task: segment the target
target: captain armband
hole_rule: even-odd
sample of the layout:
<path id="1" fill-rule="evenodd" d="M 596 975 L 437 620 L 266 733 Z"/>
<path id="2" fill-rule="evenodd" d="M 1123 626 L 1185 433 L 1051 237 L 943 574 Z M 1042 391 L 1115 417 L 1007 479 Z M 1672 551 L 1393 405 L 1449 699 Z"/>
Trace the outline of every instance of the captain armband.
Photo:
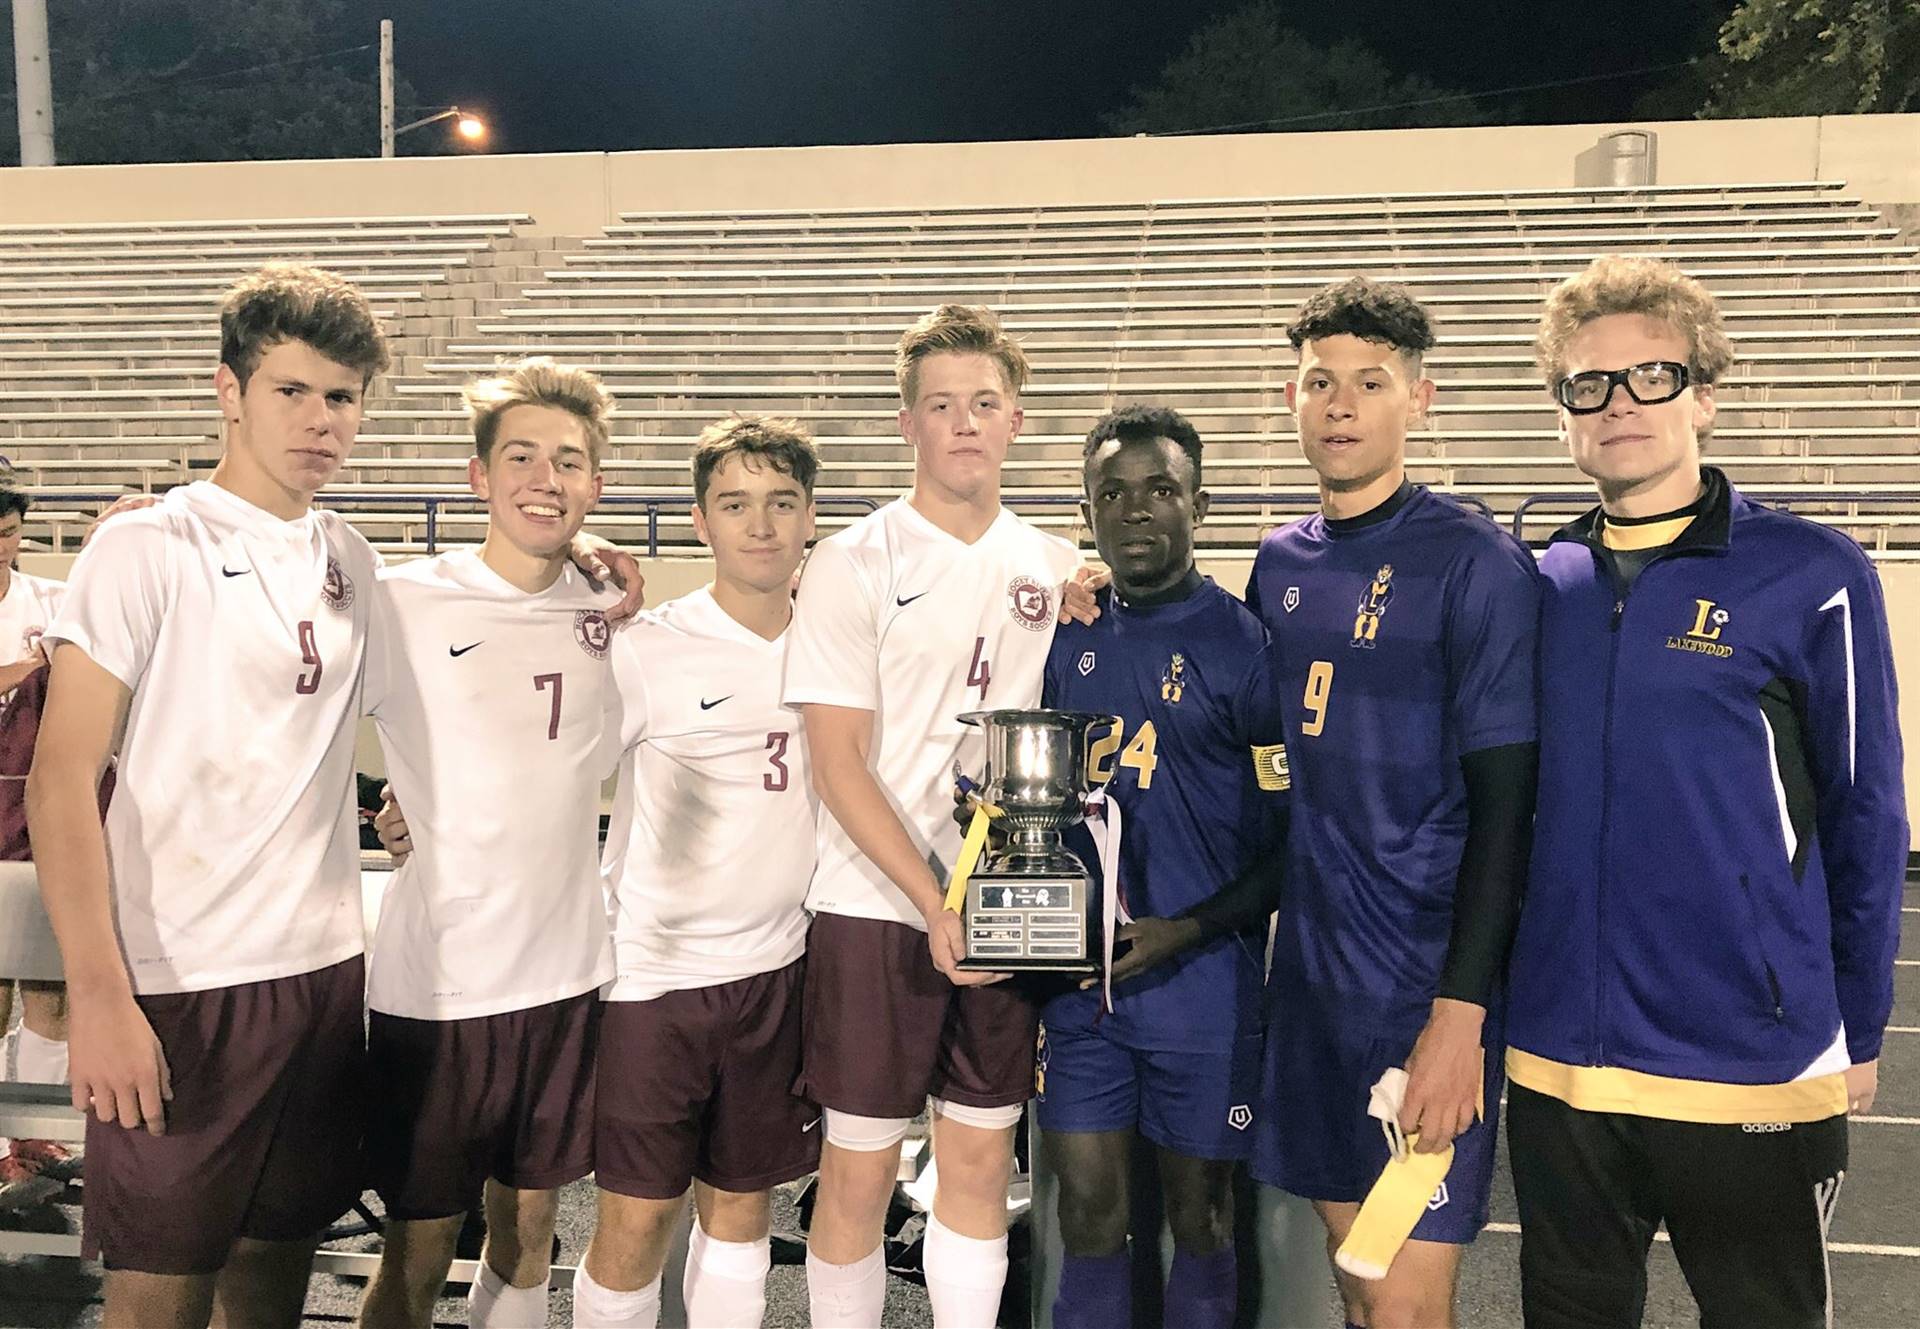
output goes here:
<path id="1" fill-rule="evenodd" d="M 1255 745 L 1250 748 L 1258 787 L 1268 791 L 1286 791 L 1290 789 L 1290 769 L 1285 744 Z"/>

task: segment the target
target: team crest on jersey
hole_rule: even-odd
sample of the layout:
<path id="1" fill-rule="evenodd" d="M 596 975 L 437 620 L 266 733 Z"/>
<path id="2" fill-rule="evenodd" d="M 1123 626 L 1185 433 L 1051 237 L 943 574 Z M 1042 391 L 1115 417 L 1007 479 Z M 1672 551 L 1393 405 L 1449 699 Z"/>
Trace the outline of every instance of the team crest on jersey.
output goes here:
<path id="1" fill-rule="evenodd" d="M 1053 589 L 1024 576 L 1013 578 L 1008 587 L 1011 617 L 1022 627 L 1034 631 L 1043 631 L 1051 624 L 1054 617 Z"/>
<path id="2" fill-rule="evenodd" d="M 1447 1205 L 1450 1201 L 1450 1194 L 1446 1182 L 1442 1179 L 1427 1204 L 1427 1210 L 1432 1211 L 1437 1211 Z"/>
<path id="3" fill-rule="evenodd" d="M 1244 1104 L 1239 1104 L 1231 1107 L 1227 1115 L 1228 1124 L 1235 1130 L 1244 1131 L 1249 1128 L 1253 1120 L 1253 1114 L 1250 1107 Z"/>
<path id="4" fill-rule="evenodd" d="M 1095 652 L 1090 650 L 1083 653 L 1079 659 L 1077 666 L 1079 674 L 1084 677 L 1092 673 L 1096 664 Z"/>
<path id="5" fill-rule="evenodd" d="M 1350 646 L 1354 648 L 1373 650 L 1381 619 L 1394 597 L 1393 577 L 1395 571 L 1391 564 L 1382 564 L 1360 598 Z"/>
<path id="6" fill-rule="evenodd" d="M 1728 611 L 1707 599 L 1695 599 L 1696 611 L 1691 625 L 1685 633 L 1667 636 L 1665 648 L 1720 658 L 1731 658 L 1735 649 L 1721 640 L 1723 630 L 1730 618 Z"/>
<path id="7" fill-rule="evenodd" d="M 1186 683 L 1186 664 L 1183 654 L 1174 651 L 1162 676 L 1160 693 L 1163 701 L 1171 705 L 1178 704 L 1182 697 Z"/>
<path id="8" fill-rule="evenodd" d="M 327 605 L 337 611 L 346 611 L 352 604 L 355 597 L 354 584 L 336 559 L 329 555 L 322 589 L 323 599 Z"/>
<path id="9" fill-rule="evenodd" d="M 579 610 L 575 616 L 575 632 L 577 642 L 588 655 L 597 660 L 605 659 L 610 646 L 612 629 L 605 615 L 600 610 Z"/>
<path id="10" fill-rule="evenodd" d="M 1287 588 L 1283 598 L 1283 607 L 1286 613 L 1291 613 L 1299 606 L 1301 599 L 1300 588 L 1296 585 Z"/>

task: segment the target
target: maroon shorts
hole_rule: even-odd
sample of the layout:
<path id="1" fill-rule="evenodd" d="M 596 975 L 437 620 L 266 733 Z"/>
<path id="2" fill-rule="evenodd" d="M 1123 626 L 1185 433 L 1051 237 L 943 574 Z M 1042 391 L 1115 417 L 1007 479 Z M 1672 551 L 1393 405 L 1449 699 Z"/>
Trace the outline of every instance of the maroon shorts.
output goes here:
<path id="1" fill-rule="evenodd" d="M 373 1095 L 367 1142 L 371 1180 L 390 1217 L 406 1221 L 450 1217 L 476 1207 L 488 1177 L 514 1189 L 549 1190 L 586 1176 L 593 1169 L 594 1051 L 601 1004 L 593 990 L 527 1010 L 456 1020 L 423 1020 L 372 1012 L 368 1029 Z"/>
<path id="2" fill-rule="evenodd" d="M 163 1048 L 173 1091 L 163 1136 L 87 1118 L 84 1253 L 112 1269 L 171 1275 L 212 1274 L 224 1265 L 236 1238 L 291 1242 L 316 1237 L 358 1198 L 365 1178 L 359 1150 L 367 1074 L 362 1019 L 364 964 L 358 957 L 307 974 L 203 991 L 136 998 Z"/>
<path id="3" fill-rule="evenodd" d="M 814 917 L 809 934 L 802 1076 L 795 1089 L 816 1102 L 845 1113 L 889 1119 L 910 1118 L 924 1112 L 929 1094 L 966 1106 L 989 1108 L 1023 1104 L 1033 1095 L 1037 1006 L 1012 982 L 958 988 L 933 967 L 926 934 L 902 923 L 821 913 Z"/>
<path id="4" fill-rule="evenodd" d="M 820 1110 L 790 1091 L 799 1068 L 804 959 L 782 969 L 721 985 L 672 992 L 644 1001 L 608 1001 L 600 1032 L 601 1073 L 595 1135 L 596 1183 L 607 1191 L 648 1199 L 671 1199 L 684 1194 L 693 1178 L 722 1191 L 751 1194 L 803 1176 L 818 1167 Z"/>

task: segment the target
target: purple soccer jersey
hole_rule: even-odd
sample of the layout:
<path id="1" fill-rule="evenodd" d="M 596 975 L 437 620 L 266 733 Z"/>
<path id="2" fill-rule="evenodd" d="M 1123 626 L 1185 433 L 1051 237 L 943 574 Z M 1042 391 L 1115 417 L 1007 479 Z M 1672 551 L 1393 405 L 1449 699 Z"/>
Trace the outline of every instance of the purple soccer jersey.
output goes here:
<path id="1" fill-rule="evenodd" d="M 1272 635 L 1294 785 L 1288 875 L 1272 960 L 1275 986 L 1310 991 L 1371 1020 L 1419 1025 L 1435 993 L 1450 941 L 1453 895 L 1468 823 L 1461 754 L 1536 739 L 1537 639 L 1541 581 L 1529 551 L 1483 518 L 1420 486 L 1411 486 L 1385 520 L 1330 524 L 1318 513 L 1269 534 L 1258 550 L 1246 598 Z"/>
<path id="2" fill-rule="evenodd" d="M 1094 624 L 1061 626 L 1046 665 L 1043 705 L 1120 716 L 1123 731 L 1095 743 L 1096 775 L 1107 776 L 1106 792 L 1123 810 L 1118 889 L 1134 916 L 1172 917 L 1215 894 L 1275 847 L 1283 779 L 1272 764 L 1280 759 L 1281 722 L 1263 628 L 1234 596 L 1208 581 L 1181 601 L 1149 607 L 1130 606 L 1103 591 L 1102 615 Z M 1257 1027 L 1263 938 L 1229 934 L 1116 987 L 1104 1031 L 1125 1046 L 1143 1050 L 1229 1049 L 1237 1035 Z M 1074 828 L 1069 841 L 1098 874 L 1097 856 L 1085 828 Z M 1100 993 L 1091 990 L 1056 1000 L 1086 1005 L 1087 1020 Z"/>

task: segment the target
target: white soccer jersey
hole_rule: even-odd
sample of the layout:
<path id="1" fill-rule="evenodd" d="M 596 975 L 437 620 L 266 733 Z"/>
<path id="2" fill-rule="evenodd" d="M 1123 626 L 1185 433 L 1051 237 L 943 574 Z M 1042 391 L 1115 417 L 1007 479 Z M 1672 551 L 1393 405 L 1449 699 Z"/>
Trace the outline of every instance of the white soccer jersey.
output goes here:
<path id="1" fill-rule="evenodd" d="M 614 644 L 614 666 L 619 696 L 619 740 L 625 749 L 603 866 L 619 964 L 610 1000 L 644 1000 L 672 991 L 717 985 L 780 969 L 803 954 L 808 920 L 804 904 L 815 861 L 815 812 L 798 715 L 781 704 L 782 664 L 792 630 L 770 642 L 734 620 L 704 588 L 640 617 Z"/>
<path id="2" fill-rule="evenodd" d="M 986 533 L 969 545 L 936 527 L 904 500 L 895 501 L 817 545 L 804 573 L 786 669 L 784 699 L 789 706 L 817 703 L 874 711 L 872 767 L 913 839 L 942 882 L 959 849 L 960 833 L 953 820 L 953 766 L 977 775 L 985 750 L 977 728 L 958 722 L 961 712 L 1037 706 L 1059 603 L 1058 588 L 1079 562 L 1074 546 L 1025 522 L 1004 508 Z M 819 813 L 820 859 L 808 901 L 811 910 L 925 926 L 918 909 L 859 851 L 824 806 Z"/>
<path id="3" fill-rule="evenodd" d="M 369 1006 L 386 1014 L 447 1021 L 527 1009 L 592 990 L 612 976 L 612 954 L 597 868 L 599 788 L 615 757 L 608 735 L 613 634 L 601 610 L 618 597 L 594 590 L 570 563 L 549 589 L 532 595 L 513 587 L 485 564 L 476 550 L 463 550 L 385 570 L 377 586 L 366 700 L 386 754 L 389 779 L 412 834 L 413 852 L 388 882 L 369 959 Z"/>
<path id="4" fill-rule="evenodd" d="M 207 481 L 170 491 L 160 504 L 106 522 L 73 567 L 65 602 L 45 637 L 74 644 L 133 691 L 114 793 L 106 821 L 114 914 L 135 993 L 198 991 L 302 974 L 351 958 L 364 948 L 352 768 L 371 588 L 378 559 L 366 541 L 337 515 L 316 510 L 286 522 Z"/>
<path id="5" fill-rule="evenodd" d="M 12 572 L 9 587 L 4 597 L 0 597 L 0 665 L 15 663 L 23 659 L 35 648 L 60 607 L 66 591 L 66 583 L 25 574 L 16 569 Z"/>

